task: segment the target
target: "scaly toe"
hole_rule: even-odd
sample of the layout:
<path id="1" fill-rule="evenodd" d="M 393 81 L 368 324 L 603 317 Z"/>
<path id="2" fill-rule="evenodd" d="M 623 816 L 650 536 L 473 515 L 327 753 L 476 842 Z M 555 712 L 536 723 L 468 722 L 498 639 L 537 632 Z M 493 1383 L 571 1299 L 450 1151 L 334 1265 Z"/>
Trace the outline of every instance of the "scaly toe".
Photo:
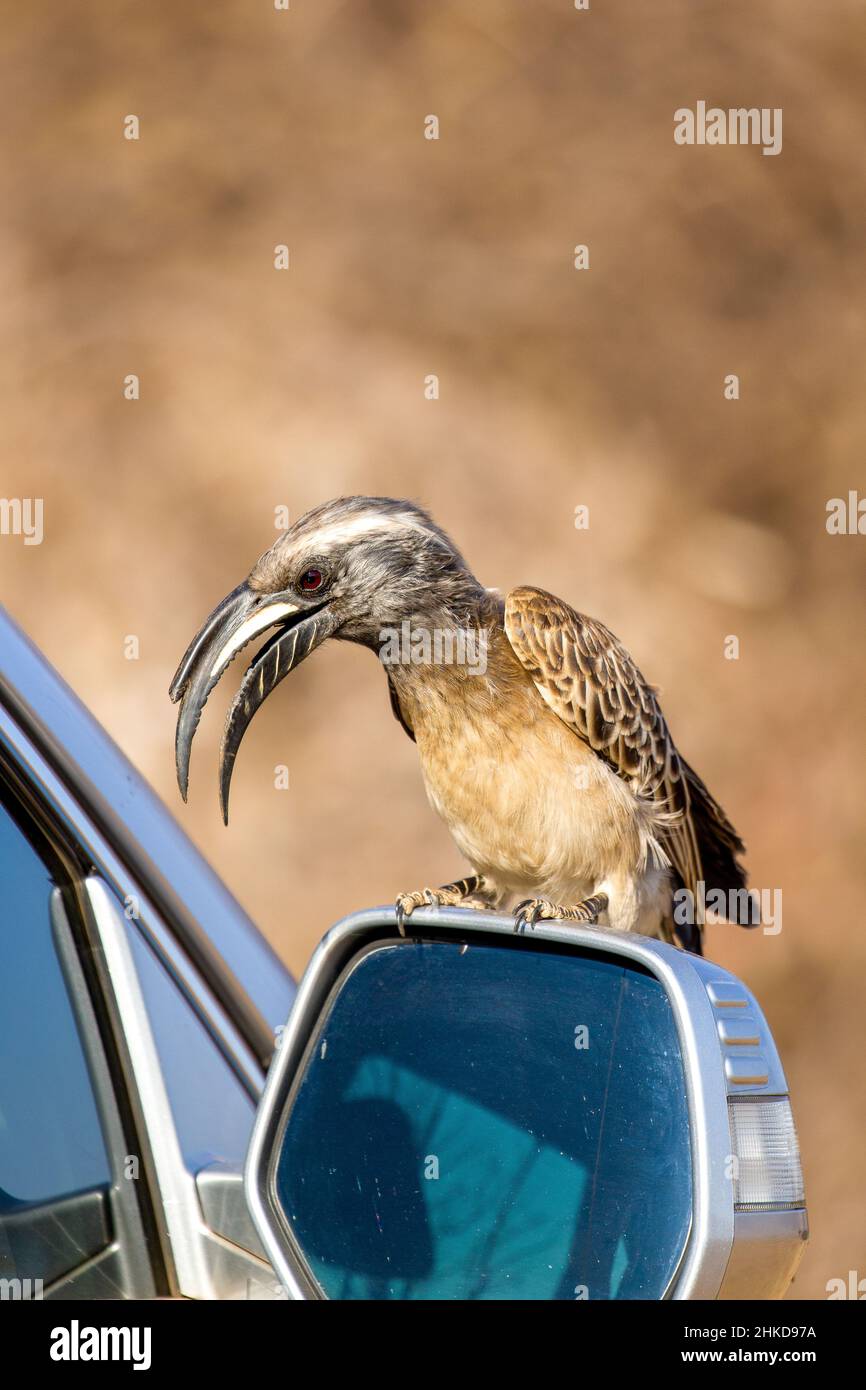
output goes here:
<path id="1" fill-rule="evenodd" d="M 425 902 L 424 896 L 420 892 L 400 893 L 395 900 L 395 911 L 398 930 L 405 937 L 405 922 L 412 914 L 415 908 Z"/>
<path id="2" fill-rule="evenodd" d="M 525 900 L 517 905 L 514 910 L 515 932 L 519 932 L 527 927 L 532 928 L 549 905 L 546 899 L 534 898 Z"/>
<path id="3" fill-rule="evenodd" d="M 395 901 L 395 909 L 398 931 L 405 936 L 405 922 L 418 906 L 436 906 L 441 904 L 441 899 L 437 891 L 428 887 L 414 892 L 399 894 Z"/>

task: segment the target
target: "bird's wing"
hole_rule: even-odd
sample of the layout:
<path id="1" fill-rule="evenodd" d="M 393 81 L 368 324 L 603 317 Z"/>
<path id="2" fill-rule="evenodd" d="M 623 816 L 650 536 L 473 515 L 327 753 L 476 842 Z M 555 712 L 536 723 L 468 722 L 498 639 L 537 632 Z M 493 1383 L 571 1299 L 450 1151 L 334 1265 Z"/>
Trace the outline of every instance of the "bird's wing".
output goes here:
<path id="1" fill-rule="evenodd" d="M 396 690 L 389 674 L 387 676 L 391 708 L 395 718 L 400 724 L 406 733 L 413 742 L 416 742 L 414 731 L 403 712 L 399 702 Z"/>
<path id="2" fill-rule="evenodd" d="M 622 644 L 602 623 L 580 614 L 544 590 L 523 586 L 508 593 L 505 606 L 504 629 L 514 651 L 547 704 L 566 725 L 640 794 L 660 803 L 659 809 L 673 814 L 664 831 L 664 847 L 684 885 L 694 891 L 701 874 L 701 860 L 690 810 L 690 795 L 684 767 L 669 732 L 653 687 L 648 684 Z"/>

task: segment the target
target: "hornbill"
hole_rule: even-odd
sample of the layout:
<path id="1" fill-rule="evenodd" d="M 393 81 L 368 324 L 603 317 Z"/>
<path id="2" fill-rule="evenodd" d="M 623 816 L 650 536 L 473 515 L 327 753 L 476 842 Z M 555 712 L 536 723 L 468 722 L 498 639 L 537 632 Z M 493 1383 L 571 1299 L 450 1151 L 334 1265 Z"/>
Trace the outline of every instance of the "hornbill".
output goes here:
<path id="1" fill-rule="evenodd" d="M 622 645 L 606 627 L 541 589 L 522 585 L 503 597 L 479 584 L 452 541 L 423 509 L 405 500 L 351 496 L 327 502 L 304 515 L 261 556 L 248 576 L 212 613 L 187 649 L 169 691 L 179 706 L 176 742 L 177 777 L 186 801 L 192 740 L 206 700 L 233 658 L 253 639 L 274 628 L 247 670 L 226 719 L 219 757 L 219 792 L 226 823 L 231 776 L 241 740 L 256 711 L 277 684 L 328 637 L 353 642 L 377 652 L 386 670 L 393 713 L 418 748 L 427 794 L 474 871 L 471 876 L 443 887 L 398 895 L 397 912 L 400 929 L 415 907 L 426 903 L 501 909 L 516 896 L 527 895 L 515 909 L 516 930 L 548 917 L 652 934 L 700 952 L 700 925 L 674 912 L 674 892 L 737 894 L 744 889 L 743 843 L 717 802 L 675 747 L 656 695 Z"/>

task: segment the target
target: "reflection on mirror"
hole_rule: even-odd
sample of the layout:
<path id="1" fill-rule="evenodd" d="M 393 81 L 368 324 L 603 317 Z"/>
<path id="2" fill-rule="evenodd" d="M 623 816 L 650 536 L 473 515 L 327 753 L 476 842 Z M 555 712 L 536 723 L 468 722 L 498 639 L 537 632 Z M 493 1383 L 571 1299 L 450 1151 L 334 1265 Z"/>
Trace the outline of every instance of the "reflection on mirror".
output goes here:
<path id="1" fill-rule="evenodd" d="M 354 964 L 331 1000 L 311 1044 L 270 1173 L 278 1205 L 311 1274 L 326 1296 L 336 1299 L 658 1299 L 664 1295 L 684 1249 L 691 1217 L 692 1191 L 688 1113 L 680 1045 L 666 992 L 654 975 L 613 958 L 491 945 L 410 942 L 371 949 Z"/>

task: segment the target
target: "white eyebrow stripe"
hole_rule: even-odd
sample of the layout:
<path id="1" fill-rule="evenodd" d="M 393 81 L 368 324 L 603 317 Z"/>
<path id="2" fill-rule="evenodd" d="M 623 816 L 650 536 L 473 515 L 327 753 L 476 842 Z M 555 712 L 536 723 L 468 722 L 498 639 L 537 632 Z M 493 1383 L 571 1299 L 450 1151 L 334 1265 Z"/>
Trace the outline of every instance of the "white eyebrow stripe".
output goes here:
<path id="1" fill-rule="evenodd" d="M 223 646 L 211 668 L 211 677 L 215 678 L 229 663 L 241 648 L 255 636 L 287 616 L 298 611 L 300 606 L 283 601 L 271 604 L 247 618 Z"/>
<path id="2" fill-rule="evenodd" d="M 398 530 L 407 526 L 428 536 L 432 535 L 430 529 L 407 513 L 390 514 L 377 512 L 368 512 L 342 522 L 338 522 L 320 531 L 311 531 L 302 538 L 325 547 L 354 539 L 378 531 Z"/>

